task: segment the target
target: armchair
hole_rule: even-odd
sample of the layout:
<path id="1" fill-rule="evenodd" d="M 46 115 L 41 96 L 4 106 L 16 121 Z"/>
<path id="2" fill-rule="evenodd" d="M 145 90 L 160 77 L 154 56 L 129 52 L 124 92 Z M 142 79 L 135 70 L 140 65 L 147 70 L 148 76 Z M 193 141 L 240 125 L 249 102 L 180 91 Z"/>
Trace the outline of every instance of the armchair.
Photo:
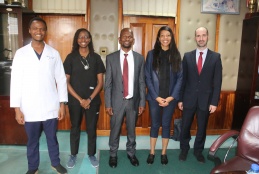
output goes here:
<path id="1" fill-rule="evenodd" d="M 241 129 L 239 133 L 239 131 L 232 130 L 223 134 L 217 139 L 215 141 L 211 146 L 209 150 L 208 158 L 214 160 L 216 166 L 211 170 L 211 174 L 218 173 L 233 171 L 245 171 L 249 170 L 252 163 L 256 163 L 259 164 L 259 106 L 255 106 L 250 108 L 247 114 Z M 233 158 L 228 160 L 221 163 L 221 161 L 216 155 L 217 151 L 223 143 L 231 137 L 237 140 L 237 147 L 236 154 Z"/>

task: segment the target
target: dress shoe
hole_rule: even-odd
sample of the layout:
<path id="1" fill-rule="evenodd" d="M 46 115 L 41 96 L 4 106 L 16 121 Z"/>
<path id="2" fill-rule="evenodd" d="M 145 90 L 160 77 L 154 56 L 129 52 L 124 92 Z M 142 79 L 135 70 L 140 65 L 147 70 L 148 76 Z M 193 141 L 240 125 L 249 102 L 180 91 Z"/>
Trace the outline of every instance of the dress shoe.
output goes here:
<path id="1" fill-rule="evenodd" d="M 110 155 L 109 162 L 109 166 L 112 168 L 116 168 L 117 166 L 117 157 L 111 157 Z"/>
<path id="2" fill-rule="evenodd" d="M 179 156 L 179 161 L 186 161 L 187 157 L 188 151 L 184 150 L 181 150 L 181 152 Z"/>
<path id="3" fill-rule="evenodd" d="M 147 164 L 153 164 L 155 156 L 156 155 L 150 154 L 149 153 L 147 160 Z"/>
<path id="4" fill-rule="evenodd" d="M 166 154 L 162 155 L 161 156 L 161 163 L 162 165 L 166 165 L 168 163 L 168 159 Z"/>
<path id="5" fill-rule="evenodd" d="M 201 152 L 194 152 L 194 156 L 196 157 L 197 161 L 201 163 L 205 163 L 205 159 Z"/>
<path id="6" fill-rule="evenodd" d="M 133 166 L 139 166 L 139 162 L 135 155 L 131 156 L 127 155 L 128 158 Z"/>

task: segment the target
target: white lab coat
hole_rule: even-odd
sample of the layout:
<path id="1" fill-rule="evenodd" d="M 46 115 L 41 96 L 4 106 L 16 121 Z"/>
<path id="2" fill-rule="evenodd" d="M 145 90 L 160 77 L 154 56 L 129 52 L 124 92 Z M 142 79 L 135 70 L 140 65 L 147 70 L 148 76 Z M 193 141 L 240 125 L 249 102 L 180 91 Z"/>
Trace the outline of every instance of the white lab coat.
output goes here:
<path id="1" fill-rule="evenodd" d="M 67 94 L 67 87 L 66 78 L 64 70 L 62 61 L 58 52 L 58 51 L 51 47 L 45 43 L 45 46 L 41 56 L 40 61 L 30 43 L 27 45 L 17 50 L 13 60 L 11 76 L 10 103 L 10 107 L 20 107 L 20 109 L 24 115 L 25 122 L 44 121 L 50 119 L 57 118 L 60 106 L 60 102 L 64 102 L 68 101 Z"/>

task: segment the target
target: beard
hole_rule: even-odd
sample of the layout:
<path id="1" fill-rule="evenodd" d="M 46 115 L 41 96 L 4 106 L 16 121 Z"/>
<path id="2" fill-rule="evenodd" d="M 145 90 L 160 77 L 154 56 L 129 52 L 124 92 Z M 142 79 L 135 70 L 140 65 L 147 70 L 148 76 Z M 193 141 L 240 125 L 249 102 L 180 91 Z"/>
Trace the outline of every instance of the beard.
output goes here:
<path id="1" fill-rule="evenodd" d="M 206 47 L 207 45 L 207 41 L 203 41 L 205 42 L 196 42 L 198 47 Z"/>

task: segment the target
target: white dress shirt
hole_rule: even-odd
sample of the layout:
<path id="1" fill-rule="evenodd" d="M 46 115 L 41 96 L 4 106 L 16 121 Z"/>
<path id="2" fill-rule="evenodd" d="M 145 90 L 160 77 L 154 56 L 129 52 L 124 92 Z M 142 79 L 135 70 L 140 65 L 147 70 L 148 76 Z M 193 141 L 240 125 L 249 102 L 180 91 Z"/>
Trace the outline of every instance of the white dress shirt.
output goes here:
<path id="1" fill-rule="evenodd" d="M 57 118 L 60 106 L 60 102 L 64 102 L 68 101 L 67 92 L 67 87 L 66 78 L 64 70 L 62 61 L 58 52 L 58 51 L 46 44 L 42 53 L 40 61 L 30 43 L 27 45 L 17 50 L 13 60 L 11 76 L 10 103 L 10 107 L 19 107 L 23 114 L 26 122 L 44 121 L 50 119 Z"/>

